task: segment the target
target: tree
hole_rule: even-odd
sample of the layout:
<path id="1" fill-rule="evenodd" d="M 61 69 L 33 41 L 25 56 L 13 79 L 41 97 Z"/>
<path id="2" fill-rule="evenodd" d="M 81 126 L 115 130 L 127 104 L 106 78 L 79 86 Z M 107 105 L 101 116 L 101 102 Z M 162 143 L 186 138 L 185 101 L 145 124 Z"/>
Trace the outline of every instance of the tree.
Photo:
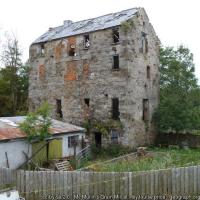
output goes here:
<path id="1" fill-rule="evenodd" d="M 46 102 L 44 102 L 38 109 L 37 111 L 33 113 L 29 113 L 23 123 L 20 124 L 20 128 L 23 132 L 27 134 L 27 137 L 29 141 L 35 139 L 42 141 L 43 140 L 48 137 L 49 137 L 50 134 L 49 129 L 51 125 L 50 112 L 51 110 L 49 104 Z"/>
<path id="2" fill-rule="evenodd" d="M 3 105 L 3 109 L 0 113 L 1 116 L 8 116 L 15 115 L 19 113 L 21 113 L 25 114 L 28 108 L 27 104 L 28 90 L 28 72 L 29 68 L 25 65 L 22 64 L 22 53 L 19 46 L 19 42 L 18 41 L 14 35 L 12 36 L 7 35 L 6 40 L 2 45 L 2 51 L 0 55 L 0 59 L 3 66 L 4 67 L 0 69 L 0 104 Z M 6 86 L 7 90 L 3 90 L 4 86 Z"/>
<path id="3" fill-rule="evenodd" d="M 29 78 L 29 69 L 28 63 L 26 64 L 21 66 L 18 70 L 18 80 L 17 85 L 18 83 L 17 94 L 18 98 L 17 99 L 17 114 L 19 113 L 26 114 L 28 110 L 28 94 Z"/>
<path id="4" fill-rule="evenodd" d="M 9 116 L 9 115 L 12 111 L 12 103 L 9 97 L 10 93 L 10 91 L 9 82 L 6 81 L 1 78 L 1 75 L 0 78 L 0 116 Z"/>
<path id="5" fill-rule="evenodd" d="M 15 35 L 13 34 L 11 35 L 7 34 L 5 43 L 2 46 L 3 50 L 1 54 L 1 60 L 5 66 L 13 67 L 17 68 L 21 66 L 22 65 L 22 61 L 21 56 L 22 58 L 22 52 L 19 47 L 19 43 Z"/>
<path id="6" fill-rule="evenodd" d="M 162 132 L 174 131 L 177 133 L 194 130 L 200 128 L 200 89 L 197 83 L 197 79 L 195 78 L 194 71 L 193 55 L 190 53 L 189 49 L 182 46 L 180 46 L 175 50 L 173 47 L 161 48 L 160 53 L 160 103 L 158 108 L 155 114 L 155 121 L 159 131 Z"/>

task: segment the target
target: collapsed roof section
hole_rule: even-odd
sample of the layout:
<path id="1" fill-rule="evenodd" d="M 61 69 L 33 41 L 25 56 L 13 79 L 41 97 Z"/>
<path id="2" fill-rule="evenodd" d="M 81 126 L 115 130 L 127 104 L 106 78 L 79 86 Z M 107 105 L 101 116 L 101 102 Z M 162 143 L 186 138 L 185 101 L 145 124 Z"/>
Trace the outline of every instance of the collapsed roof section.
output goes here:
<path id="1" fill-rule="evenodd" d="M 47 42 L 48 41 L 55 40 L 60 38 L 67 37 L 80 34 L 97 31 L 97 30 L 101 30 L 113 27 L 118 26 L 123 22 L 128 20 L 135 16 L 139 9 L 140 8 L 133 8 L 131 9 L 125 10 L 120 12 L 114 13 L 109 14 L 95 18 L 85 20 L 76 22 L 73 22 L 69 20 L 64 21 L 64 24 L 61 26 L 53 28 L 51 28 L 45 33 L 36 40 L 32 44 Z"/>

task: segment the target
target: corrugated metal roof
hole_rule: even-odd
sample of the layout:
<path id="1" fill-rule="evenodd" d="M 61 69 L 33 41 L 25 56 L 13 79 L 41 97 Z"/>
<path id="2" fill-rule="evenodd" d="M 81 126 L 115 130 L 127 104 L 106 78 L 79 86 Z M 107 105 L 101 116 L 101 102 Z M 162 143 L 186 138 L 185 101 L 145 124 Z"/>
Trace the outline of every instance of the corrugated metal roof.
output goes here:
<path id="1" fill-rule="evenodd" d="M 6 140 L 18 138 L 23 138 L 27 136 L 19 130 L 20 129 L 14 127 L 12 128 L 7 128 L 3 127 L 5 128 L 0 128 L 0 140 Z"/>
<path id="2" fill-rule="evenodd" d="M 25 134 L 18 128 L 19 124 L 23 122 L 25 118 L 25 116 L 18 116 L 14 117 L 0 117 L 0 140 L 8 140 L 13 139 L 22 138 L 26 137 L 26 134 Z M 68 123 L 52 119 L 52 124 L 50 130 L 50 131 L 53 135 L 63 133 L 82 132 L 84 131 L 84 128 L 79 127 Z"/>
<path id="3" fill-rule="evenodd" d="M 125 10 L 120 12 L 114 13 L 109 14 L 95 18 L 85 20 L 76 22 L 73 22 L 69 20 L 64 21 L 63 25 L 58 27 L 52 28 L 41 36 L 36 40 L 32 43 L 40 43 L 57 39 L 74 35 L 76 35 L 94 31 L 101 30 L 120 25 L 122 22 L 126 21 L 134 16 L 137 12 L 139 8 L 133 8 L 131 9 Z"/>

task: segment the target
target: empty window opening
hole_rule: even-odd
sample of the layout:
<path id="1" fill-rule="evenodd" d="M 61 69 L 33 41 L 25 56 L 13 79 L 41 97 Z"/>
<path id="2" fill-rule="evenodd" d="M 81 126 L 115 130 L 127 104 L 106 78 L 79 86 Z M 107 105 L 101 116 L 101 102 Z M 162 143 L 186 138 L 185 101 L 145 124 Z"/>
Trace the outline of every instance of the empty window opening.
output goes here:
<path id="1" fill-rule="evenodd" d="M 70 48 L 68 54 L 69 52 L 69 56 L 76 56 L 75 47 L 76 46 L 72 44 L 71 46 L 70 44 Z"/>
<path id="2" fill-rule="evenodd" d="M 118 144 L 119 140 L 118 142 L 119 135 L 117 131 L 115 130 L 111 130 L 111 143 L 114 144 Z"/>
<path id="3" fill-rule="evenodd" d="M 117 29 L 113 29 L 113 41 L 114 43 L 118 43 L 119 41 L 119 30 Z"/>
<path id="4" fill-rule="evenodd" d="M 56 102 L 56 112 L 59 118 L 63 118 L 62 110 L 62 106 L 61 99 L 57 99 Z"/>
<path id="5" fill-rule="evenodd" d="M 119 110 L 119 99 L 117 98 L 113 98 L 112 101 L 112 117 L 114 120 L 118 120 L 119 118 L 120 113 Z"/>
<path id="6" fill-rule="evenodd" d="M 45 45 L 43 44 L 41 44 L 41 54 L 44 55 L 45 53 Z"/>
<path id="7" fill-rule="evenodd" d="M 85 98 L 84 101 L 85 103 L 89 108 L 90 104 L 90 99 L 89 98 Z"/>
<path id="8" fill-rule="evenodd" d="M 114 55 L 113 58 L 113 69 L 119 69 L 119 55 Z"/>
<path id="9" fill-rule="evenodd" d="M 147 66 L 147 79 L 150 79 L 150 66 Z"/>
<path id="10" fill-rule="evenodd" d="M 78 141 L 79 137 L 77 134 L 76 136 L 72 136 L 68 137 L 68 148 L 71 148 L 78 145 Z"/>
<path id="11" fill-rule="evenodd" d="M 84 35 L 84 47 L 88 49 L 90 46 L 90 42 L 89 35 Z"/>
<path id="12" fill-rule="evenodd" d="M 149 120 L 149 100 L 147 99 L 143 99 L 143 120 L 144 122 L 148 122 Z"/>

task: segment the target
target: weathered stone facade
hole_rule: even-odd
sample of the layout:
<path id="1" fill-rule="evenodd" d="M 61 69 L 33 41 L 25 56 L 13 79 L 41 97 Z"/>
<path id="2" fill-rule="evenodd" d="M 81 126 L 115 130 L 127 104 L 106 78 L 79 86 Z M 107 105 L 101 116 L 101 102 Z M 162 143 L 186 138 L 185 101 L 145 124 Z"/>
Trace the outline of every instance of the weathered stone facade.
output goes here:
<path id="1" fill-rule="evenodd" d="M 30 110 L 36 109 L 43 101 L 47 100 L 53 106 L 52 117 L 56 118 L 58 114 L 66 121 L 74 124 L 81 125 L 86 118 L 90 115 L 95 118 L 101 120 L 112 118 L 112 107 L 113 98 L 117 98 L 119 102 L 119 118 L 123 125 L 123 130 L 119 136 L 119 140 L 122 144 L 134 147 L 151 143 L 153 141 L 154 129 L 151 121 L 153 113 L 158 104 L 159 98 L 159 41 L 149 20 L 143 8 L 138 8 L 134 16 L 116 26 L 103 29 L 75 35 L 39 42 L 34 42 L 30 48 L 30 61 L 31 65 L 29 95 L 29 100 Z M 119 42 L 113 41 L 113 31 L 117 30 L 119 35 Z M 103 143 L 110 140 L 107 138 L 103 138 Z M 87 38 L 89 41 L 89 46 L 85 45 Z M 60 107 L 62 107 L 62 113 L 60 113 Z"/>

